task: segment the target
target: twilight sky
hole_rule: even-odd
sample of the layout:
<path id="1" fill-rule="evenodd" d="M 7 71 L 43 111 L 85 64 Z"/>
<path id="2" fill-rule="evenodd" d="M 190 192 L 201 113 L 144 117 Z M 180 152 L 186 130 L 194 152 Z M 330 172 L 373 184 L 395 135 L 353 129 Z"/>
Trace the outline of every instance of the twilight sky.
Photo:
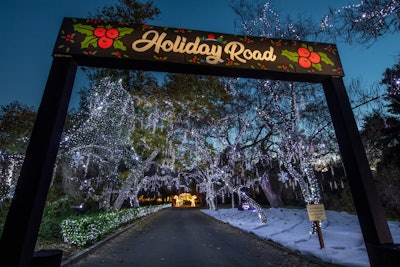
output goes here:
<path id="1" fill-rule="evenodd" d="M 39 0 L 34 1 L 26 0 L 3 0 L 0 10 L 0 25 L 2 25 L 3 37 L 0 43 L 0 105 L 6 105 L 15 100 L 27 105 L 37 107 L 39 106 L 52 61 L 51 55 L 56 37 L 61 25 L 63 17 L 85 18 L 89 13 L 101 8 L 106 4 L 116 2 L 116 0 L 71 0 L 67 1 Z M 234 15 L 229 6 L 230 0 L 154 0 L 155 5 L 161 10 L 160 16 L 149 24 L 154 25 L 227 33 L 235 33 L 234 22 Z M 363 85 L 367 86 L 380 81 L 383 71 L 396 63 L 400 55 L 399 34 L 395 34 L 384 38 L 369 48 L 355 47 L 339 43 L 338 48 L 345 74 L 345 83 L 349 83 L 354 78 L 360 78 Z M 329 7 L 339 7 L 336 1 L 294 0 L 276 1 L 275 7 L 282 11 L 296 16 L 300 13 L 315 16 L 317 22 L 327 13 Z M 77 104 L 79 97 L 77 93 L 85 83 L 84 75 L 78 72 L 71 101 L 71 105 Z M 354 0 L 347 0 L 340 3 L 358 3 Z"/>

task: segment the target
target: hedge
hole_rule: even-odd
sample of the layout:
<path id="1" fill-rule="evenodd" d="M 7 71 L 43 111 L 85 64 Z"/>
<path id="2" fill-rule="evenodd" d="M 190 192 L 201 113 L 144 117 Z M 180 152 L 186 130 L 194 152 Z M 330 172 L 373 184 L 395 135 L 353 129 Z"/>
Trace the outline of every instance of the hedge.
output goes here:
<path id="1" fill-rule="evenodd" d="M 66 219 L 61 222 L 61 230 L 64 242 L 73 245 L 81 247 L 92 244 L 107 236 L 110 232 L 139 218 L 158 211 L 162 209 L 171 207 L 171 204 L 162 204 L 164 205 L 148 206 L 136 208 L 123 209 L 123 210 L 104 213 L 93 214 L 85 216 L 76 216 Z"/>

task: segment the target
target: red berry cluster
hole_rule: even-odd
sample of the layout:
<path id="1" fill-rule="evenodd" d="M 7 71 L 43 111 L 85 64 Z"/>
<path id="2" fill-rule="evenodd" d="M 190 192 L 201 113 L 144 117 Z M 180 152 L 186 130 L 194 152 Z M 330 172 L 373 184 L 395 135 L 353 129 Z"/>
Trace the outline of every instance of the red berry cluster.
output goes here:
<path id="1" fill-rule="evenodd" d="M 319 54 L 313 51 L 312 52 L 308 49 L 303 47 L 299 47 L 301 48 L 298 48 L 297 52 L 299 55 L 298 63 L 304 68 L 310 68 L 314 62 L 315 65 L 321 61 L 321 58 Z"/>
<path id="2" fill-rule="evenodd" d="M 119 36 L 119 32 L 117 29 L 113 28 L 107 29 L 103 27 L 97 27 L 93 32 L 93 34 L 97 37 L 99 37 L 98 43 L 99 47 L 105 49 L 109 48 L 113 45 L 114 39 L 118 37 Z"/>
<path id="3" fill-rule="evenodd" d="M 65 40 L 68 42 L 73 42 L 74 36 L 74 34 L 68 34 L 65 36 Z"/>

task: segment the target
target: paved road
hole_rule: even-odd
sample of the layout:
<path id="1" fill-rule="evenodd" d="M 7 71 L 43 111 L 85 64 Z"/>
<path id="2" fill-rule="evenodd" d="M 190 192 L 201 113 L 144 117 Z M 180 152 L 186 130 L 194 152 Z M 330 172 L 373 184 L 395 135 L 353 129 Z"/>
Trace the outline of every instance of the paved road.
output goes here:
<path id="1" fill-rule="evenodd" d="M 125 267 L 129 266 L 154 267 L 162 266 L 175 267 L 187 266 L 200 267 L 227 266 L 231 267 L 248 266 L 316 266 L 330 266 L 305 259 L 299 256 L 262 241 L 255 237 L 214 219 L 196 209 L 176 209 L 172 208 L 157 212 L 141 220 L 140 224 L 134 226 L 122 234 L 101 246 L 76 263 L 68 266 L 83 267 L 93 266 L 98 267 Z"/>

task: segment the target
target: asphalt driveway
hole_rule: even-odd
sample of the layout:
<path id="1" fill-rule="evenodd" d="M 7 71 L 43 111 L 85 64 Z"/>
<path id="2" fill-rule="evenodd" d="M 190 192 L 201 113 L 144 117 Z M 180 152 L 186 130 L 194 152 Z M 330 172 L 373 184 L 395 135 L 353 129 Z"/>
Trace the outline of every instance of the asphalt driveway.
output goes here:
<path id="1" fill-rule="evenodd" d="M 185 209 L 169 208 L 150 215 L 118 236 L 106 242 L 75 262 L 66 264 L 63 266 L 90 267 L 117 267 L 139 266 L 143 267 L 170 266 L 178 267 L 183 266 L 201 267 L 222 266 L 294 266 L 333 266 L 321 263 L 317 260 L 306 258 L 259 239 L 253 236 L 214 219 L 204 214 L 199 209 Z"/>

